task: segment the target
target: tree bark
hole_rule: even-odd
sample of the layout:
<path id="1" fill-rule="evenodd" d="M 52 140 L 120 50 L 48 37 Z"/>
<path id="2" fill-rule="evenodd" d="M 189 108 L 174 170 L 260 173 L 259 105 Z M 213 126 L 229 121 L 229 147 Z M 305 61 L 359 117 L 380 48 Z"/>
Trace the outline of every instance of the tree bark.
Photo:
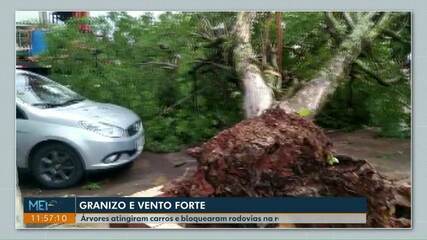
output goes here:
<path id="1" fill-rule="evenodd" d="M 241 79 L 244 89 L 244 108 L 247 118 L 261 115 L 267 109 L 271 107 L 276 106 L 289 112 L 304 112 L 304 116 L 314 116 L 319 112 L 326 102 L 329 96 L 334 93 L 340 82 L 344 80 L 350 65 L 354 62 L 361 53 L 363 44 L 370 42 L 387 27 L 391 20 L 390 12 L 383 14 L 379 21 L 375 22 L 371 19 L 376 13 L 358 13 L 357 21 L 352 22 L 352 30 L 350 34 L 343 36 L 344 23 L 341 24 L 331 13 L 328 15 L 330 20 L 332 17 L 334 27 L 342 40 L 338 48 L 335 56 L 304 86 L 291 97 L 275 102 L 272 89 L 266 83 L 259 68 L 255 63 L 253 50 L 250 44 L 251 32 L 251 25 L 257 13 L 251 12 L 238 12 L 234 33 L 237 45 L 233 52 L 235 68 Z"/>
<path id="2" fill-rule="evenodd" d="M 283 63 L 283 38 L 282 19 L 282 13 L 280 12 L 276 12 L 275 15 L 276 36 L 276 43 L 277 63 L 279 72 L 282 73 Z"/>
<path id="3" fill-rule="evenodd" d="M 389 24 L 391 17 L 387 12 L 375 26 L 371 18 L 371 14 L 361 16 L 358 22 L 354 25 L 352 33 L 345 38 L 339 47 L 337 53 L 324 68 L 319 71 L 315 78 L 311 80 L 300 90 L 292 97 L 284 100 L 279 103 L 279 107 L 289 112 L 304 112 L 311 116 L 315 115 L 319 112 L 326 102 L 329 96 L 334 93 L 339 84 L 345 77 L 349 67 L 357 58 L 360 54 L 362 50 L 363 41 L 370 42 L 380 33 L 380 29 Z"/>
<path id="4" fill-rule="evenodd" d="M 250 42 L 251 36 L 251 26 L 256 14 L 255 12 L 240 12 L 237 16 L 236 23 L 234 29 L 234 34 L 236 42 L 236 46 L 233 52 L 234 58 L 234 63 L 237 74 L 240 76 L 244 89 L 244 103 L 243 105 L 246 117 L 249 118 L 260 115 L 273 104 L 273 90 L 265 83 L 260 69 L 255 63 L 255 56 Z"/>

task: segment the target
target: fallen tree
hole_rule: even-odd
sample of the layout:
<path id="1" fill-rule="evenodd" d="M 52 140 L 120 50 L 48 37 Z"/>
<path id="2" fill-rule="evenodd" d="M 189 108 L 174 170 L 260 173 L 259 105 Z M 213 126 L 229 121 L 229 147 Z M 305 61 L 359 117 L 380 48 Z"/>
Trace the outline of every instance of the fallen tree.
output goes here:
<path id="1" fill-rule="evenodd" d="M 242 196 L 255 197 L 284 196 L 308 196 L 312 197 L 325 196 L 362 196 L 368 198 L 368 207 L 367 224 L 358 227 L 410 227 L 410 185 L 394 182 L 387 179 L 377 172 L 373 166 L 364 160 L 357 160 L 344 156 L 334 156 L 332 150 L 332 144 L 321 129 L 308 120 L 293 114 L 289 114 L 278 108 L 268 110 L 260 116 L 245 120 L 230 128 L 221 132 L 199 147 L 189 149 L 188 153 L 197 159 L 198 167 L 189 171 L 182 177 L 166 185 L 163 190 L 165 196 L 206 197 Z M 333 164 L 336 157 L 340 160 L 338 164 Z"/>
<path id="2" fill-rule="evenodd" d="M 284 91 L 284 89 L 272 89 L 271 76 L 262 71 L 262 67 L 256 60 L 256 55 L 251 44 L 251 29 L 257 17 L 257 12 L 241 12 L 237 14 L 233 32 L 233 38 L 235 42 L 235 47 L 233 51 L 233 62 L 235 70 L 240 79 L 244 93 L 244 100 L 243 107 L 247 117 L 259 116 L 267 109 L 277 106 L 289 112 L 304 112 L 308 116 L 316 116 L 341 82 L 345 80 L 353 64 L 363 65 L 363 71 L 375 72 L 360 61 L 359 57 L 366 46 L 370 46 L 377 37 L 392 32 L 389 28 L 392 22 L 399 18 L 399 13 L 362 12 L 352 13 L 340 13 L 341 19 L 337 18 L 337 13 L 329 12 L 325 14 L 329 29 L 336 42 L 335 54 L 315 75 L 312 79 L 305 79 L 304 84 L 295 83 L 302 86 L 288 86 L 287 91 L 275 96 L 274 91 Z M 401 79 L 385 80 L 375 76 L 380 83 L 389 83 L 396 82 Z M 280 72 L 283 66 L 278 66 Z"/>

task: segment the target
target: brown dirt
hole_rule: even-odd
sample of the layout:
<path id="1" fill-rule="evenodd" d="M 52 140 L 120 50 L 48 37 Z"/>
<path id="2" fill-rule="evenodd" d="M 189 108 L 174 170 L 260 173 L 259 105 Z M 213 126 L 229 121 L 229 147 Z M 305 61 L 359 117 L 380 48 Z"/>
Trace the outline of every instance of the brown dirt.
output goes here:
<path id="1" fill-rule="evenodd" d="M 212 138 L 198 147 L 188 149 L 187 153 L 196 158 L 198 163 L 192 172 L 170 182 L 163 187 L 164 196 L 191 197 L 272 197 L 285 196 L 289 197 L 352 196 L 361 196 L 367 198 L 368 204 L 367 223 L 361 227 L 410 227 L 410 208 L 411 188 L 409 184 L 392 181 L 377 171 L 375 167 L 368 161 L 332 152 L 332 144 L 321 129 L 310 121 L 293 114 L 288 114 L 284 111 L 279 109 L 269 109 L 260 116 L 244 120 L 230 128 L 220 132 Z M 334 160 L 333 154 L 339 159 L 339 164 L 331 165 Z"/>
<path id="2" fill-rule="evenodd" d="M 109 171 L 92 175 L 77 186 L 68 189 L 52 190 L 40 189 L 31 178 L 25 177 L 20 180 L 20 185 L 23 196 L 63 196 L 77 194 L 75 195 L 98 196 L 118 196 L 129 195 L 136 192 L 144 190 L 163 183 L 182 175 L 187 167 L 196 165 L 194 162 L 188 162 L 181 166 L 180 165 L 191 158 L 183 152 L 164 154 L 145 152 L 135 162 L 132 167 L 125 169 L 120 169 L 113 171 Z M 409 180 L 410 172 L 410 148 L 410 140 L 404 139 L 378 138 L 375 132 L 371 130 L 358 130 L 353 132 L 327 131 L 326 133 L 333 143 L 335 152 L 351 156 L 357 159 L 365 159 L 375 165 L 380 172 L 393 179 L 404 179 Z M 88 190 L 84 188 L 89 182 L 98 182 L 101 188 L 97 190 Z"/>

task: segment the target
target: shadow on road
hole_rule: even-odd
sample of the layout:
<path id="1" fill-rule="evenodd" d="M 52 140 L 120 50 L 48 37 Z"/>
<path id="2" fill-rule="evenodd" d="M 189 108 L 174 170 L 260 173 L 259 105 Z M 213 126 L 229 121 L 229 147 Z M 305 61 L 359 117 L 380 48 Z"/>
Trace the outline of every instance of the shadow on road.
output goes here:
<path id="1" fill-rule="evenodd" d="M 29 177 L 23 177 L 20 181 L 20 185 L 23 196 L 68 196 L 72 195 L 87 196 L 125 196 L 163 184 L 182 175 L 187 167 L 196 166 L 196 161 L 183 152 L 161 154 L 157 153 L 144 152 L 131 166 L 113 170 L 94 173 L 91 174 L 78 185 L 71 188 L 54 190 L 42 189 Z M 410 139 L 401 139 L 379 138 L 373 131 L 365 130 L 360 130 L 352 132 L 342 132 L 336 131 L 327 133 L 334 144 L 334 148 L 336 153 L 350 156 L 354 158 L 365 159 L 369 161 L 383 174 L 395 180 L 410 179 L 410 153 L 411 149 L 410 144 Z"/>
<path id="2" fill-rule="evenodd" d="M 144 152 L 133 164 L 116 169 L 89 173 L 87 177 L 80 183 L 76 186 L 64 189 L 43 189 L 34 181 L 32 177 L 27 174 L 22 174 L 19 181 L 21 190 L 23 196 L 68 196 L 72 195 L 87 196 L 124 196 L 156 186 L 163 184 L 175 178 L 180 176 L 184 173 L 186 168 L 195 165 L 195 160 L 182 152 L 161 154 L 155 153 Z"/>

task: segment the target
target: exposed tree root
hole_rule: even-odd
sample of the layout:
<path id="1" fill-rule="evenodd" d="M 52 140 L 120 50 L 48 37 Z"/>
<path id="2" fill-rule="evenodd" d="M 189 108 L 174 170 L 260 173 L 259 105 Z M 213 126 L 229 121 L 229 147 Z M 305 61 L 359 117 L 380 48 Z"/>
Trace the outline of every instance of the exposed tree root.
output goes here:
<path id="1" fill-rule="evenodd" d="M 188 153 L 198 159 L 197 168 L 187 172 L 183 177 L 170 183 L 163 189 L 165 196 L 208 197 L 237 196 L 262 197 L 277 196 L 362 196 L 368 199 L 368 216 L 366 225 L 356 225 L 351 227 L 410 227 L 410 186 L 407 184 L 390 181 L 377 172 L 371 164 L 364 160 L 355 160 L 346 156 L 336 156 L 339 160 L 339 164 L 331 165 L 327 161 L 332 155 L 331 149 L 332 144 L 320 128 L 316 126 L 310 121 L 293 114 L 288 114 L 279 109 L 270 109 L 261 116 L 242 121 L 233 127 L 223 131 L 199 147 L 189 149 Z M 334 225 L 320 225 L 326 227 L 331 227 Z M 341 224 L 340 227 L 351 226 Z M 305 226 L 317 226 L 315 225 L 301 225 Z"/>

